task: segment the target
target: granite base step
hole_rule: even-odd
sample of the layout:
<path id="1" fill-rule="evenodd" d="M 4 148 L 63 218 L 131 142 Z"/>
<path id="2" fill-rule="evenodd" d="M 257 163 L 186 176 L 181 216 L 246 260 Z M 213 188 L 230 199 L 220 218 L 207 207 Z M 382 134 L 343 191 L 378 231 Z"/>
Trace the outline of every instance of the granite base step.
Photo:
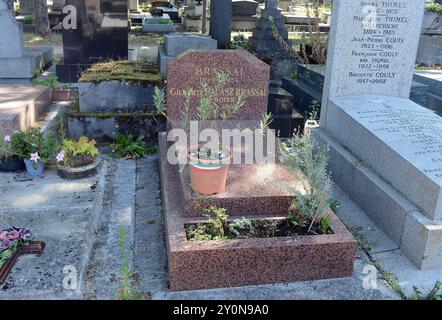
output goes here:
<path id="1" fill-rule="evenodd" d="M 293 136 L 294 132 L 303 132 L 306 119 L 306 116 L 304 116 L 294 108 L 290 114 L 274 114 L 272 123 L 270 124 L 270 128 L 275 130 L 276 133 L 279 138 L 289 138 Z"/>
<path id="2" fill-rule="evenodd" d="M 270 86 L 269 88 L 268 111 L 274 114 L 289 114 L 292 112 L 294 105 L 294 99 L 293 95 L 282 88 L 278 87 L 274 87 Z"/>
<path id="3" fill-rule="evenodd" d="M 415 81 L 424 84 L 429 85 L 430 89 L 430 93 L 437 94 L 442 94 L 442 71 L 436 70 L 418 70 L 420 71 L 415 71 L 413 79 Z"/>
<path id="4" fill-rule="evenodd" d="M 52 63 L 53 57 L 53 48 L 45 46 L 28 46 L 24 48 L 24 56 L 19 58 L 0 58 L 0 83 L 12 83 L 18 80 L 27 80 L 29 84 L 33 76 L 33 71 L 43 70 Z"/>
<path id="5" fill-rule="evenodd" d="M 311 105 L 314 100 L 321 102 L 322 98 L 322 91 L 316 90 L 309 86 L 299 79 L 292 79 L 288 77 L 284 77 L 282 80 L 282 87 L 291 94 L 293 95 L 294 99 L 294 104 L 301 114 L 306 115 L 311 111 Z"/>
<path id="6" fill-rule="evenodd" d="M 372 169 L 354 155 L 323 129 L 312 129 L 312 135 L 320 144 L 329 146 L 329 169 L 332 174 L 332 178 L 367 215 L 389 236 L 391 240 L 399 246 L 402 253 L 410 259 L 421 270 L 433 269 L 442 267 L 442 220 L 432 220 L 423 215 L 421 211 Z"/>
<path id="7" fill-rule="evenodd" d="M 281 164 L 267 165 L 250 164 L 244 165 L 238 165 L 232 164 L 229 169 L 225 192 L 209 196 L 202 196 L 194 192 L 191 186 L 190 173 L 188 169 L 180 175 L 184 194 L 185 205 L 184 214 L 187 217 L 200 217 L 203 213 L 203 208 L 214 206 L 227 209 L 229 215 L 239 217 L 244 216 L 267 215 L 286 215 L 290 208 L 293 198 L 290 190 L 295 189 L 301 189 L 302 187 L 293 183 L 294 179 L 292 174 Z"/>
<path id="8" fill-rule="evenodd" d="M 43 86 L 25 85 L 0 85 L 0 127 L 4 134 L 10 134 L 16 131 L 24 130 L 35 125 L 40 115 L 46 111 L 51 101 L 51 89 Z"/>
<path id="9" fill-rule="evenodd" d="M 437 111 L 435 112 L 441 116 L 442 116 L 442 96 L 431 93 L 427 93 L 427 99 L 426 106 L 431 109 Z"/>

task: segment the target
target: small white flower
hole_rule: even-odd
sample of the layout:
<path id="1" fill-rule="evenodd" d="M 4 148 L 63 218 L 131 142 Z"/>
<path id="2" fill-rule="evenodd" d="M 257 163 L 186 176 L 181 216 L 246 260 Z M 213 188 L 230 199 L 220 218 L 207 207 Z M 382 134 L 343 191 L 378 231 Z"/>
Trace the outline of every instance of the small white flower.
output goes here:
<path id="1" fill-rule="evenodd" d="M 39 162 L 37 161 L 41 159 L 40 158 L 38 154 L 38 152 L 34 153 L 29 155 L 31 155 L 30 161 L 34 161 L 35 163 Z"/>
<path id="2" fill-rule="evenodd" d="M 61 162 L 64 161 L 65 153 L 63 149 L 61 152 L 57 154 L 56 159 L 57 162 Z"/>
<path id="3" fill-rule="evenodd" d="M 8 143 L 11 141 L 11 137 L 8 135 L 7 134 L 4 138 L 4 140 L 7 144 Z"/>

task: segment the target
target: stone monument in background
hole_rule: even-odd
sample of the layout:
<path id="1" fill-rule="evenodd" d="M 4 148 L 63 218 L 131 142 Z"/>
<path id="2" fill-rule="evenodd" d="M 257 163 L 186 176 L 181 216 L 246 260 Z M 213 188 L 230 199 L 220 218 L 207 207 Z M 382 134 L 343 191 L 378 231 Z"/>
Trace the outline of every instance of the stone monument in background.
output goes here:
<path id="1" fill-rule="evenodd" d="M 139 1 L 137 0 L 129 0 L 129 11 L 132 12 L 138 13 L 140 12 Z"/>
<path id="2" fill-rule="evenodd" d="M 252 36 L 249 40 L 259 58 L 266 60 L 272 60 L 276 58 L 282 58 L 288 56 L 281 45 L 276 39 L 272 31 L 272 27 L 276 25 L 279 35 L 288 43 L 288 32 L 285 28 L 285 24 L 282 17 L 281 13 L 278 9 L 277 4 L 277 0 L 266 0 L 265 9 L 261 11 L 261 16 L 258 20 Z"/>
<path id="3" fill-rule="evenodd" d="M 34 6 L 35 0 L 21 0 L 19 1 L 20 7 L 20 15 L 26 16 L 27 15 L 34 15 L 34 10 L 35 4 Z"/>
<path id="4" fill-rule="evenodd" d="M 33 76 L 33 71 L 42 69 L 53 59 L 53 49 L 50 47 L 38 46 L 40 47 L 24 47 L 22 25 L 16 21 L 11 11 L 4 0 L 0 0 L 0 82 L 15 81 L 29 81 Z"/>
<path id="5" fill-rule="evenodd" d="M 227 49 L 230 41 L 231 41 L 231 28 L 232 8 L 232 4 L 231 0 L 216 0 L 211 2 L 210 13 L 210 34 L 212 38 L 218 41 L 218 49 Z"/>
<path id="6" fill-rule="evenodd" d="M 256 0 L 232 0 L 232 16 L 231 29 L 241 31 L 248 30 L 252 30 L 256 27 L 257 17 L 257 8 L 259 4 Z"/>
<path id="7" fill-rule="evenodd" d="M 128 56 L 128 4 L 127 0 L 66 0 L 66 5 L 74 5 L 77 9 L 77 29 L 63 29 L 63 44 L 64 60 L 56 66 L 57 75 L 62 82 L 77 82 L 82 71 L 88 68 L 92 64 L 96 62 L 111 60 L 127 60 Z"/>
<path id="8" fill-rule="evenodd" d="M 334 180 L 370 217 L 391 239 L 404 254 L 421 269 L 442 268 L 442 119 L 438 115 L 408 99 L 410 92 L 424 10 L 425 0 L 365 1 L 341 0 L 333 2 L 333 12 L 321 115 L 321 129 L 312 132 L 316 138 L 330 146 L 330 169 Z"/>
<path id="9" fill-rule="evenodd" d="M 217 50 L 217 41 L 206 35 L 201 35 L 189 33 L 172 33 L 164 36 L 164 45 L 159 46 L 158 62 L 160 69 L 163 78 L 167 78 L 168 64 L 172 61 L 177 57 L 182 54 L 188 50 Z"/>
<path id="10" fill-rule="evenodd" d="M 417 63 L 425 64 L 430 66 L 437 65 L 442 65 L 442 13 L 426 11 L 424 15 L 424 19 L 422 29 L 422 35 L 421 33 L 417 59 Z"/>

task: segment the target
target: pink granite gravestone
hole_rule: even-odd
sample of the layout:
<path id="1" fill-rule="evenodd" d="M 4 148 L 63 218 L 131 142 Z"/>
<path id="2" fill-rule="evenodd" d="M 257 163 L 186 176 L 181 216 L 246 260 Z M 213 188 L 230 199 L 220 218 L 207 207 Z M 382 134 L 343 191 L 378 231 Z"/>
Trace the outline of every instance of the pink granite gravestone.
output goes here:
<path id="1" fill-rule="evenodd" d="M 198 104 L 198 97 L 201 93 L 201 85 L 205 82 L 210 85 L 214 85 L 216 73 L 220 70 L 228 75 L 228 81 L 219 94 L 215 99 L 217 104 L 221 110 L 232 104 L 236 101 L 238 93 L 243 92 L 246 96 L 246 101 L 239 113 L 233 120 L 259 120 L 267 111 L 270 68 L 267 64 L 245 51 L 225 50 L 214 50 L 212 51 L 188 51 L 174 59 L 168 66 L 167 100 L 168 104 L 168 120 L 173 121 L 178 121 L 184 104 L 185 93 L 189 88 L 193 90 L 190 106 L 191 120 L 195 119 L 195 110 Z"/>

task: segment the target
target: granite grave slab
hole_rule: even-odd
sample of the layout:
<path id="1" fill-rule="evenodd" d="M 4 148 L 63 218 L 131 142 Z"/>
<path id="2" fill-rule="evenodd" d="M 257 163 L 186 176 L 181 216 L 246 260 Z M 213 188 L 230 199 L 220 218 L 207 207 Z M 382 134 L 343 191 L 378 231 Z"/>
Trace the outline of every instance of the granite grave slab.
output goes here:
<path id="1" fill-rule="evenodd" d="M 330 105 L 330 122 L 327 130 L 357 156 L 365 162 L 420 208 L 430 219 L 442 219 L 442 160 L 440 156 L 442 149 L 442 118 L 431 111 L 420 106 L 407 99 L 374 95 L 360 95 L 336 99 Z"/>
<path id="2" fill-rule="evenodd" d="M 410 0 L 357 2 L 350 0 L 342 0 L 334 4 L 322 103 L 321 128 L 314 133 L 318 140 L 330 146 L 330 168 L 334 168 L 332 175 L 338 183 L 400 247 L 403 253 L 421 269 L 440 267 L 442 263 L 440 238 L 442 234 L 441 186 L 440 165 L 442 137 L 441 132 L 442 122 L 439 116 L 409 100 L 425 1 Z"/>
<path id="3" fill-rule="evenodd" d="M 62 29 L 64 59 L 56 67 L 57 76 L 61 82 L 77 82 L 83 71 L 90 67 L 93 63 L 111 60 L 127 60 L 128 56 L 128 5 L 127 0 L 66 0 L 66 5 L 73 5 L 77 10 L 77 29 Z"/>
<path id="4" fill-rule="evenodd" d="M 165 35 L 164 40 L 164 45 L 160 46 L 158 60 L 163 78 L 167 78 L 167 69 L 168 63 L 174 59 L 179 55 L 183 53 L 188 50 L 217 50 L 217 41 L 213 39 L 209 36 L 192 34 L 193 33 L 172 33 Z"/>
<path id="5" fill-rule="evenodd" d="M 168 82 L 167 86 L 168 112 L 168 117 L 171 122 L 179 121 L 184 98 L 184 91 L 192 88 L 194 93 L 191 99 L 190 110 L 191 117 L 194 117 L 194 112 L 197 100 L 197 95 L 201 88 L 203 82 L 213 85 L 215 78 L 217 72 L 221 70 L 228 75 L 228 82 L 220 96 L 216 98 L 221 110 L 234 102 L 238 93 L 244 93 L 247 97 L 245 105 L 241 109 L 239 115 L 231 120 L 244 120 L 259 119 L 267 112 L 268 96 L 268 87 L 270 72 L 269 66 L 257 58 L 246 51 L 224 50 L 215 50 L 211 51 L 189 51 L 178 57 L 168 64 Z"/>

